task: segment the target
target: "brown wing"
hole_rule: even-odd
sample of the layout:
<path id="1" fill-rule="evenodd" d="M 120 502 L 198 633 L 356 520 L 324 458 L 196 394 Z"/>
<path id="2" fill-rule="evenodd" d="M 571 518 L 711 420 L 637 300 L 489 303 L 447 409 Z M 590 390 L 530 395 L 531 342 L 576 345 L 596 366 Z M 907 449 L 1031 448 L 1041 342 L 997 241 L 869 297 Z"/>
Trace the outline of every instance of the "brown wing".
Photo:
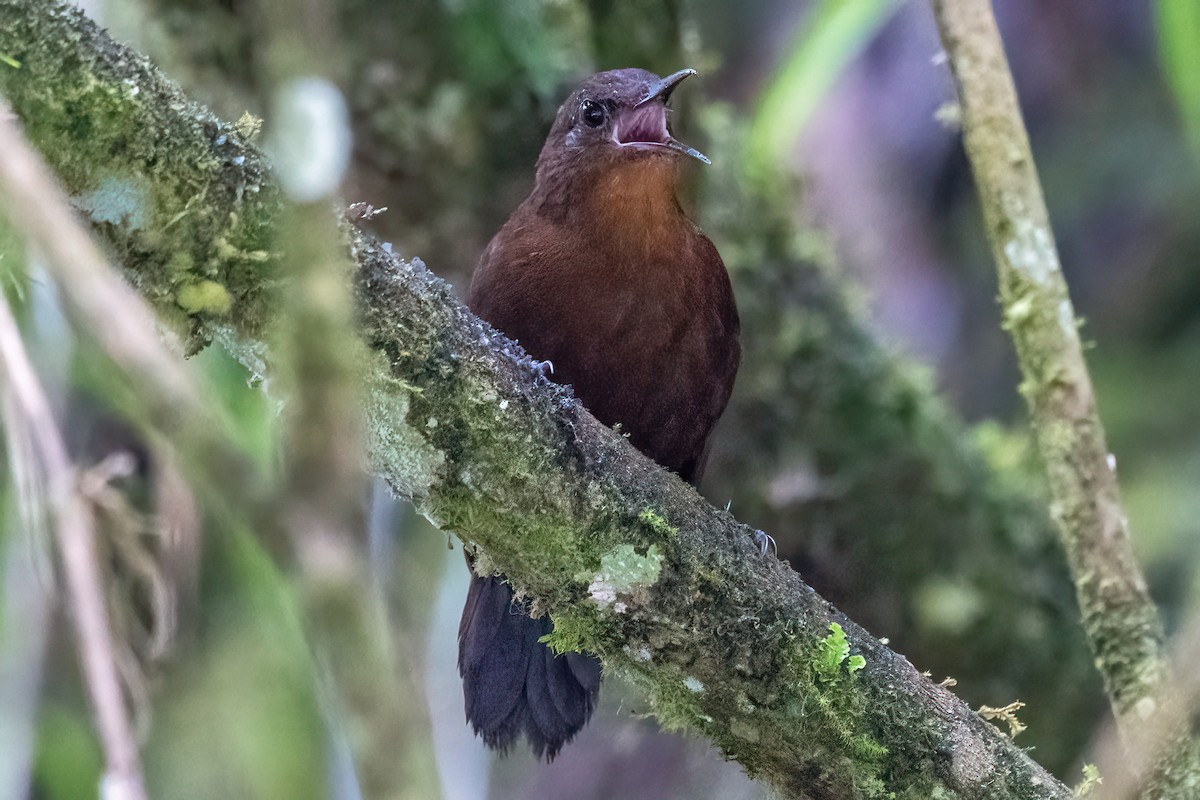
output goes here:
<path id="1" fill-rule="evenodd" d="M 554 380 L 573 386 L 576 396 L 603 424 L 619 427 L 642 452 L 692 482 L 698 479 L 708 437 L 728 400 L 740 358 L 739 324 L 728 277 L 716 248 L 687 221 L 673 247 L 635 259 L 608 251 L 585 231 L 564 228 L 535 214 L 519 211 L 492 241 L 482 258 L 471 283 L 470 304 L 475 312 L 521 344 L 533 357 L 554 363 Z"/>

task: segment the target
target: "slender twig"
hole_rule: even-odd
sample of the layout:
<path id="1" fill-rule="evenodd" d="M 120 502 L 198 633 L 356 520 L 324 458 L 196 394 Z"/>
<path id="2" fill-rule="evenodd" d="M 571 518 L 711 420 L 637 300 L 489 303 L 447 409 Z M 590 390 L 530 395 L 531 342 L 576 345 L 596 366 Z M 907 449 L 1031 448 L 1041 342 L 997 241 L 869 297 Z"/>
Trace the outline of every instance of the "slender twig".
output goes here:
<path id="1" fill-rule="evenodd" d="M 965 142 L 983 207 L 987 233 L 998 268 L 1004 322 L 1015 343 L 1024 380 L 1021 389 L 1027 400 L 1053 498 L 1052 509 L 1066 552 L 1088 636 L 1122 735 L 1132 743 L 1167 721 L 1160 713 L 1169 701 L 1170 680 L 1162 625 L 1131 547 L 1127 521 L 1120 500 L 1113 459 L 1108 450 L 1073 311 L 1012 80 L 989 0 L 933 0 L 933 7 L 961 102 Z M 1200 768 L 1194 748 L 1183 748 L 1166 773 L 1183 769 L 1200 781 Z"/>
<path id="2" fill-rule="evenodd" d="M 10 491 L 18 509 L 5 509 L 5 522 L 17 520 L 0 539 L 0 713 L 0 740 L 6 744 L 0 751 L 0 797 L 27 798 L 33 765 L 37 723 L 36 718 L 53 601 L 51 572 L 48 565 L 52 535 L 41 471 L 27 426 L 9 424 L 4 431 Z M 18 420 L 20 412 L 9 388 L 0 381 L 0 419 Z"/>
<path id="3" fill-rule="evenodd" d="M 6 300 L 0 292 L 0 367 L 10 388 L 21 419 L 9 421 L 27 427 L 47 477 L 49 503 L 55 526 L 85 682 L 95 715 L 106 766 L 102 795 L 108 800 L 141 800 L 145 797 L 139 755 L 118 672 L 117 658 L 110 630 L 101 573 L 97 559 L 93 521 L 87 504 L 77 491 L 75 470 L 50 410 L 50 406 L 23 348 L 19 330 Z"/>

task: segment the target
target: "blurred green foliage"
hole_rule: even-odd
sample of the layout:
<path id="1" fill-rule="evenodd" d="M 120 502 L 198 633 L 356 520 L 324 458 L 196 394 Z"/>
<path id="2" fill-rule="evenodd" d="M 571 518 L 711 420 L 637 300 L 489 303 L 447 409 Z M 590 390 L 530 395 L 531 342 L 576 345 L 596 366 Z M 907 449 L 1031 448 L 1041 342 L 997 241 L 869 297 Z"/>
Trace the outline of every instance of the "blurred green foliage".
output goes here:
<path id="1" fill-rule="evenodd" d="M 1155 5 L 1159 46 L 1165 74 L 1178 103 L 1181 118 L 1196 154 L 1200 155 L 1200 4 L 1192 0 L 1156 0 Z"/>
<path id="2" fill-rule="evenodd" d="M 45 700 L 38 713 L 37 747 L 33 778 L 34 785 L 45 800 L 91 800 L 99 796 L 100 777 L 103 771 L 103 760 L 90 717 L 79 713 L 78 709 Z"/>
<path id="3" fill-rule="evenodd" d="M 807 11 L 807 16 L 756 104 L 752 122 L 746 138 L 747 157 L 751 168 L 758 170 L 770 170 L 789 160 L 797 140 L 822 99 L 849 62 L 862 50 L 899 7 L 897 0 L 817 0 Z"/>
<path id="4" fill-rule="evenodd" d="M 152 796 L 221 800 L 228 798 L 325 798 L 327 755 L 330 742 L 316 698 L 315 670 L 301 629 L 295 596 L 250 531 L 233 524 L 227 531 L 215 533 L 205 565 L 204 580 L 210 600 L 193 642 L 181 649 L 174 667 L 164 674 L 154 735 L 145 748 L 147 776 Z"/>

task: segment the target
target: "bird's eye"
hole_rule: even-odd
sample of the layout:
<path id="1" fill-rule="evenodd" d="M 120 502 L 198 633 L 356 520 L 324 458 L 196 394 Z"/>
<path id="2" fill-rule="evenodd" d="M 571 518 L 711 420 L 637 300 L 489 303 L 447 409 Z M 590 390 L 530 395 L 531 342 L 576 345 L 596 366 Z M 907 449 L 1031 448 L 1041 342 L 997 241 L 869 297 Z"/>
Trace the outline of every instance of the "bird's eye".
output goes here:
<path id="1" fill-rule="evenodd" d="M 584 122 L 590 127 L 599 127 L 604 124 L 606 115 L 604 107 L 601 104 L 591 100 L 585 100 L 581 103 L 580 110 L 580 115 Z"/>

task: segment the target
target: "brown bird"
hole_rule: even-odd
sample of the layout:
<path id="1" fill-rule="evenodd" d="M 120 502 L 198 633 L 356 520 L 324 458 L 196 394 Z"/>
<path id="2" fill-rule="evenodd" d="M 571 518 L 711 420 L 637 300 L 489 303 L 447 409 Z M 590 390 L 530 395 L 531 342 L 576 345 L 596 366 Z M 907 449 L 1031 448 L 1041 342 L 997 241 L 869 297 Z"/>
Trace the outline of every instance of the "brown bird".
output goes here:
<path id="1" fill-rule="evenodd" d="M 555 381 L 572 385 L 576 396 L 601 423 L 620 428 L 640 451 L 693 484 L 701 477 L 710 432 L 728 402 L 740 358 L 739 321 L 726 268 L 713 244 L 682 210 L 675 194 L 680 165 L 690 157 L 708 164 L 707 157 L 674 139 L 669 131 L 667 102 L 674 88 L 695 70 L 685 69 L 663 78 L 638 68 L 599 73 L 586 80 L 561 106 L 539 157 L 534 189 L 490 242 L 474 272 L 468 303 L 475 313 L 521 344 L 531 356 L 551 362 Z M 489 747 L 506 751 L 523 733 L 536 755 L 551 759 L 588 721 L 599 691 L 600 665 L 592 655 L 556 655 L 537 639 L 553 629 L 549 618 L 532 619 L 501 576 L 473 576 L 459 630 L 459 670 L 463 678 L 467 719 Z"/>

